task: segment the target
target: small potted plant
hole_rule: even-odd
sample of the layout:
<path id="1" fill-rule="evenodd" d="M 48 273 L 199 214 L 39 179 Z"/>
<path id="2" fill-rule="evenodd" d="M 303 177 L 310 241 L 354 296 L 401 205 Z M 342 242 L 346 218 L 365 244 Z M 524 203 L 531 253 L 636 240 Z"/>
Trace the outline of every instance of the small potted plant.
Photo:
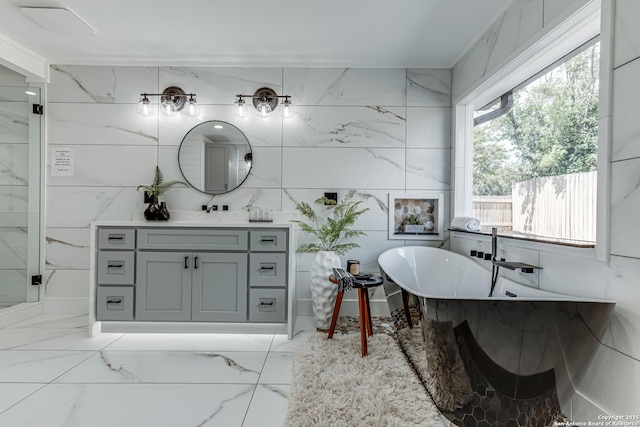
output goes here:
<path id="1" fill-rule="evenodd" d="M 299 220 L 291 220 L 298 225 L 301 230 L 315 237 L 315 242 L 300 245 L 297 250 L 298 253 L 316 253 L 311 269 L 311 283 L 312 303 L 316 329 L 327 330 L 329 327 L 338 286 L 333 285 L 328 279 L 333 272 L 334 267 L 342 267 L 339 255 L 343 255 L 353 248 L 360 247 L 357 243 L 349 242 L 345 240 L 367 235 L 363 232 L 351 229 L 359 216 L 366 212 L 370 208 L 360 208 L 361 201 L 352 200 L 356 191 L 350 191 L 339 204 L 325 197 L 319 198 L 314 202 L 330 210 L 331 214 L 325 219 L 318 215 L 311 205 L 305 202 L 298 203 L 296 209 L 310 221 L 306 222 Z"/>
<path id="2" fill-rule="evenodd" d="M 403 223 L 403 232 L 408 233 L 423 233 L 425 229 L 424 224 L 420 221 L 418 217 L 415 213 L 411 213 Z"/>
<path id="3" fill-rule="evenodd" d="M 169 189 L 179 184 L 188 185 L 182 181 L 176 180 L 165 182 L 162 174 L 158 166 L 156 166 L 154 179 L 151 185 L 138 185 L 137 190 L 143 189 L 151 200 L 144 212 L 145 219 L 150 220 L 167 220 L 171 217 L 164 202 L 159 203 L 159 197 L 166 193 Z"/>

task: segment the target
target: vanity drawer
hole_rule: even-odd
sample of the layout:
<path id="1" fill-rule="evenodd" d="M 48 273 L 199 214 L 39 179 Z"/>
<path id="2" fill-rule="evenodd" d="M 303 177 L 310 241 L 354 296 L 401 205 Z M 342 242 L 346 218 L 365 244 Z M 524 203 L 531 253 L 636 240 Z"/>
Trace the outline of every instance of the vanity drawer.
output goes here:
<path id="1" fill-rule="evenodd" d="M 134 288 L 130 286 L 124 286 L 120 287 L 114 286 L 98 286 L 96 299 L 97 303 L 96 312 L 96 319 L 100 320 L 125 321 L 134 319 Z"/>
<path id="2" fill-rule="evenodd" d="M 191 251 L 200 250 L 230 250 L 234 251 L 247 250 L 248 246 L 248 230 L 212 229 L 158 229 L 138 229 L 137 235 L 138 241 L 138 249 L 179 250 L 187 250 Z"/>
<path id="3" fill-rule="evenodd" d="M 286 294 L 284 289 L 250 289 L 249 306 L 249 320 L 252 322 L 285 322 L 286 318 L 286 312 L 285 308 L 286 300 Z"/>
<path id="4" fill-rule="evenodd" d="M 100 228 L 98 231 L 98 248 L 101 249 L 128 250 L 133 250 L 135 247 L 135 229 L 124 229 Z"/>
<path id="5" fill-rule="evenodd" d="M 286 251 L 286 244 L 287 234 L 286 230 L 252 230 L 250 233 L 250 251 L 269 251 L 282 252 Z"/>
<path id="6" fill-rule="evenodd" d="M 284 287 L 286 283 L 286 253 L 251 253 L 249 263 L 249 287 Z"/>
<path id="7" fill-rule="evenodd" d="M 135 274 L 135 253 L 131 251 L 100 251 L 98 254 L 97 269 L 97 281 L 99 285 L 133 285 Z"/>

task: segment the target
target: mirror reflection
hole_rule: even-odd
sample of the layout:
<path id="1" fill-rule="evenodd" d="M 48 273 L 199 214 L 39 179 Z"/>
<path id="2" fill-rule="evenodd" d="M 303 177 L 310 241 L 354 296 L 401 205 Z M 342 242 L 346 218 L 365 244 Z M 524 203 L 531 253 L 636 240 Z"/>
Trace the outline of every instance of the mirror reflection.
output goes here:
<path id="1" fill-rule="evenodd" d="M 187 133 L 183 139 L 179 149 L 178 158 L 180 169 L 185 180 L 194 188 L 202 192 L 210 194 L 219 194 L 231 191 L 238 187 L 247 177 L 250 171 L 252 163 L 252 153 L 250 144 L 245 135 L 237 128 L 229 123 L 221 121 L 207 121 L 196 126 Z"/>

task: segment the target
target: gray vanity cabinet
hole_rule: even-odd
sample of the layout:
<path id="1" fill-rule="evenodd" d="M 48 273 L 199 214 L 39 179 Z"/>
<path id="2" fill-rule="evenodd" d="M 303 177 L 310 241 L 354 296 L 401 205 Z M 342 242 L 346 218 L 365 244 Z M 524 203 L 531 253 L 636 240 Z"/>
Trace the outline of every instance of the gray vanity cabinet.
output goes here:
<path id="1" fill-rule="evenodd" d="M 136 319 L 151 321 L 246 321 L 246 300 L 247 288 L 246 283 L 247 253 L 169 252 L 140 251 L 138 255 L 136 287 Z"/>
<path id="2" fill-rule="evenodd" d="M 146 252 L 140 251 L 137 257 L 137 267 L 135 301 L 136 320 L 161 321 L 191 321 L 192 271 L 189 263 L 191 259 L 191 253 L 171 252 Z"/>
<path id="3" fill-rule="evenodd" d="M 180 322 L 286 323 L 288 269 L 289 265 L 289 232 L 283 228 L 233 227 L 204 227 L 139 226 L 135 227 L 98 227 L 96 232 L 98 244 L 95 257 L 97 268 L 94 273 L 96 281 L 96 320 L 108 321 Z"/>

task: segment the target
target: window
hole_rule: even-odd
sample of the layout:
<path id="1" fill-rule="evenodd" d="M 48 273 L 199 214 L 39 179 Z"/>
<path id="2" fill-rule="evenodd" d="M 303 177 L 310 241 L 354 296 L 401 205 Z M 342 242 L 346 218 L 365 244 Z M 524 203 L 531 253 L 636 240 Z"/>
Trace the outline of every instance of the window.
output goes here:
<path id="1" fill-rule="evenodd" d="M 481 220 L 484 232 L 496 227 L 501 234 L 579 244 L 595 242 L 598 126 L 599 76 L 599 42 L 591 41 L 506 93 L 497 100 L 474 112 L 473 149 L 473 214 Z"/>

